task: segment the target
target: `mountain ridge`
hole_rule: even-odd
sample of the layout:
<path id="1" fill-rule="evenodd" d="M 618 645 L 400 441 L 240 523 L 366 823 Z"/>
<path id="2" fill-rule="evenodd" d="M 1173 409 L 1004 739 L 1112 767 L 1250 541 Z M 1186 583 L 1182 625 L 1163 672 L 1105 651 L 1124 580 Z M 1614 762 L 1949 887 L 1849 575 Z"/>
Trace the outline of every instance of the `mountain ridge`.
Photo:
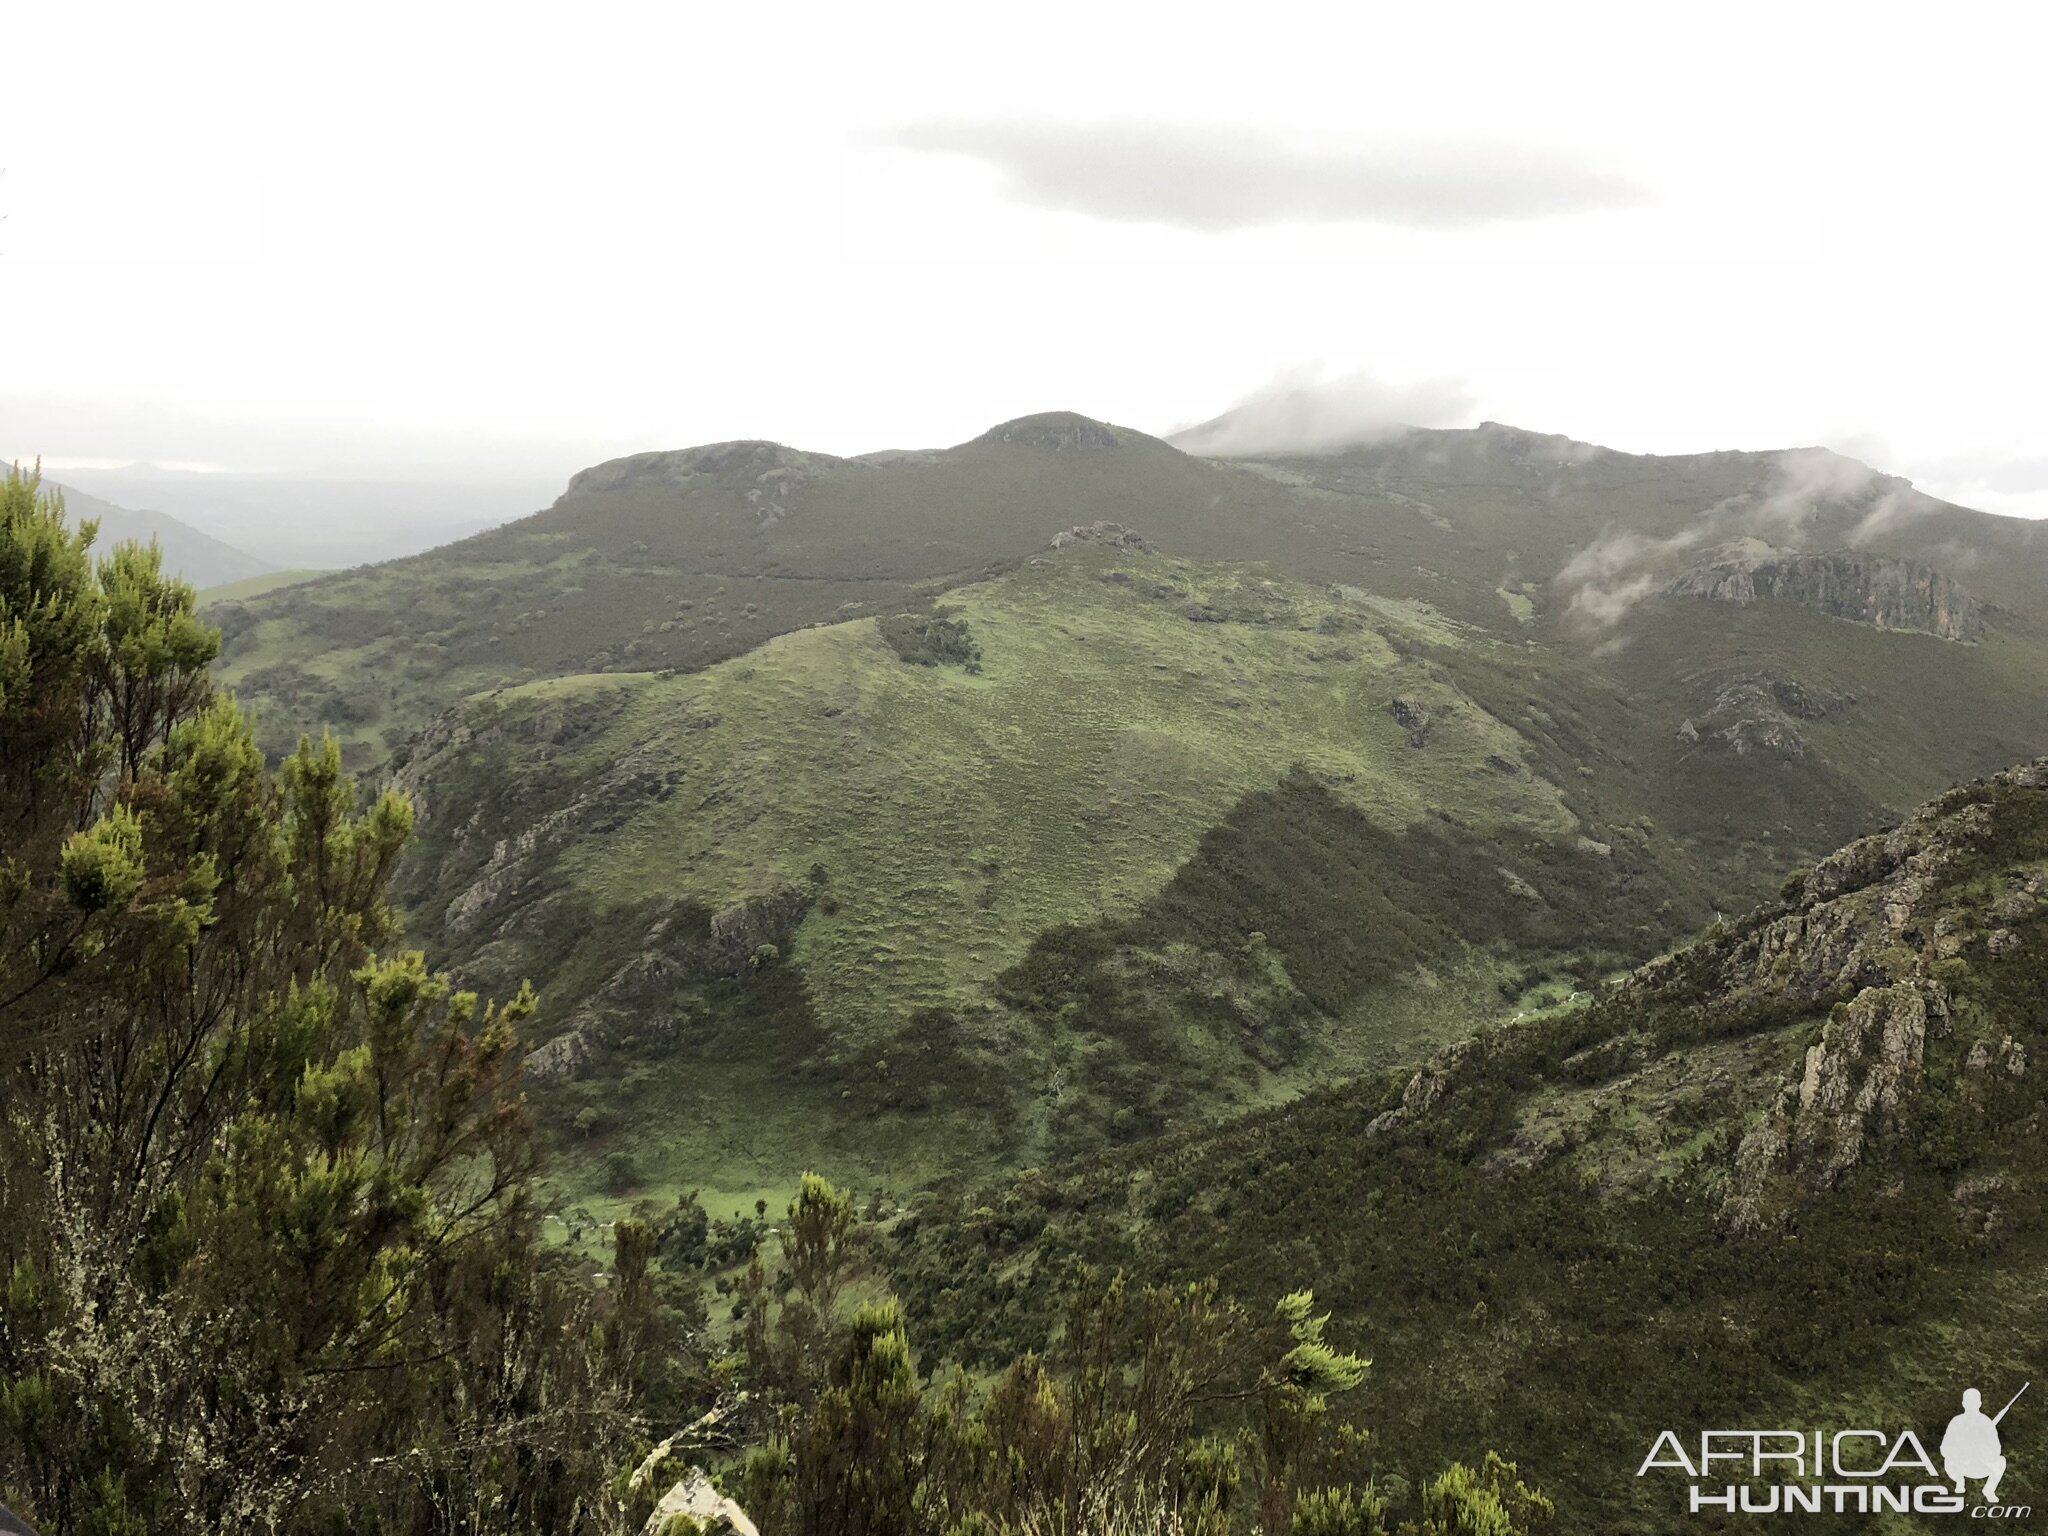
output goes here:
<path id="1" fill-rule="evenodd" d="M 686 1174 L 742 1199 L 783 1197 L 760 1169 L 834 1164 L 903 1189 L 1152 1134 L 1400 1057 L 1645 957 L 1950 783 L 2048 748 L 2048 544 L 1966 509 L 1927 510 L 1860 466 L 1807 453 L 1633 457 L 1505 428 L 1423 432 L 1321 458 L 1215 464 L 1124 428 L 1046 412 L 944 448 L 847 459 L 751 440 L 593 465 L 548 510 L 443 550 L 220 606 L 226 681 L 258 706 L 269 751 L 333 724 L 354 770 L 394 774 L 420 797 L 422 839 L 402 880 L 411 933 L 483 991 L 539 984 L 532 1040 L 562 1067 L 541 1092 L 566 1187 L 606 1208 Z M 1705 553 L 1746 540 L 1854 568 L 1964 569 L 1982 629 L 1964 646 L 1803 590 L 1777 601 L 1714 602 L 1665 590 Z M 661 1111 L 662 1094 L 696 1096 L 687 1124 Z M 1286 847 L 1300 879 L 1268 866 Z"/>
<path id="2" fill-rule="evenodd" d="M 839 458 L 755 439 L 634 455 L 581 470 L 550 508 L 421 556 L 334 575 L 221 616 L 229 636 L 226 674 L 276 721 L 275 747 L 322 723 L 340 730 L 355 766 L 374 767 L 434 712 L 469 691 L 523 678 L 576 672 L 705 666 L 791 627 L 930 596 L 1030 555 L 1057 529 L 1116 521 L 1189 558 L 1274 561 L 1294 576 L 1341 582 L 1434 604 L 1464 622 L 1491 622 L 1502 585 L 1542 610 L 1547 586 L 1568 610 L 1606 617 L 1640 597 L 1635 568 L 1569 578 L 1575 556 L 1607 556 L 1617 541 L 1648 541 L 1645 570 L 1663 580 L 1677 575 L 1679 544 L 1699 538 L 1703 518 L 1726 537 L 1789 517 L 1801 547 L 1844 547 L 1880 508 L 1900 520 L 1869 535 L 1870 549 L 1941 567 L 1976 561 L 1985 601 L 2024 604 L 2023 592 L 2048 588 L 2048 540 L 1965 509 L 1901 510 L 1887 483 L 1859 466 L 1818 471 L 1799 455 L 1630 456 L 1508 428 L 1410 432 L 1371 449 L 1301 460 L 1211 461 L 1072 412 L 1016 418 L 954 447 Z M 378 702 L 357 681 L 366 669 L 396 673 L 396 698 Z M 1503 566 L 1473 570 L 1485 542 L 1497 544 Z M 717 590 L 733 580 L 766 583 L 747 595 Z M 1854 497 L 1822 517 L 1832 487 Z M 444 596 L 455 611 L 435 623 L 429 609 Z M 490 607 L 463 613 L 488 590 Z"/>

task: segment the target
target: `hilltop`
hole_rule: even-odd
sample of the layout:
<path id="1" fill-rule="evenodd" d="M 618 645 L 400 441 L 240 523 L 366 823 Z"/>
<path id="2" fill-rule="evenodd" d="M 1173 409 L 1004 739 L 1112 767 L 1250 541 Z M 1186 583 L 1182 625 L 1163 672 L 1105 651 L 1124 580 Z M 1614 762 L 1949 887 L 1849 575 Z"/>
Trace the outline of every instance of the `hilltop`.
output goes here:
<path id="1" fill-rule="evenodd" d="M 340 732 L 353 766 L 374 770 L 446 705 L 485 688 L 550 676 L 703 667 L 810 624 L 867 616 L 1000 573 L 1068 526 L 1116 520 L 1183 558 L 1263 562 L 1285 575 L 1426 602 L 1456 620 L 1585 653 L 1715 544 L 1760 528 L 1787 554 L 1857 550 L 1919 562 L 1962 583 L 1975 600 L 2037 615 L 2048 586 L 2048 544 L 2032 525 L 1947 506 L 1822 450 L 1653 457 L 1624 454 L 1490 424 L 1470 431 L 1415 431 L 1366 447 L 1298 459 L 1203 460 L 1133 430 L 1056 412 L 1002 424 L 956 448 L 838 458 L 758 441 L 637 455 L 582 471 L 548 510 L 419 556 L 328 576 L 277 599 L 254 598 L 216 615 L 228 635 L 223 677 L 264 712 L 273 751 L 320 724 Z"/>
<path id="2" fill-rule="evenodd" d="M 1789 876 L 1779 896 L 1579 1005 L 1485 1033 L 1410 1071 L 1382 1074 L 1287 1106 L 987 1188 L 898 1225 L 894 1271 L 934 1355 L 979 1363 L 1043 1343 L 1071 1260 L 1119 1264 L 1150 1281 L 1214 1273 L 1254 1304 L 1307 1282 L 1373 1357 L 1380 1474 L 1404 1486 L 1443 1457 L 1494 1445 L 1544 1483 L 1576 1529 L 1688 1529 L 1682 1489 L 1632 1476 L 1656 1431 L 1736 1424 L 1916 1425 L 1931 1446 L 1963 1383 L 2037 1379 L 2048 1360 L 2038 1295 L 2048 1238 L 2043 1051 L 2048 1048 L 2048 759 L 1952 790 L 1900 823 Z"/>

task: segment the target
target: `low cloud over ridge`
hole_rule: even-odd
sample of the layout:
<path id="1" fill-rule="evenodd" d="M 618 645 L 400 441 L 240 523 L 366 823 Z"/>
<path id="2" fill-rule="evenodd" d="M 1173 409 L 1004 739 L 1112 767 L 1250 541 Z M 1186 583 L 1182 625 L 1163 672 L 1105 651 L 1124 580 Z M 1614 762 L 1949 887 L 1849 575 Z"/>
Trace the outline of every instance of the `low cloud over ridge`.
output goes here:
<path id="1" fill-rule="evenodd" d="M 1857 549 L 1941 506 L 1903 481 L 1843 455 L 1818 447 L 1779 453 L 1769 482 L 1761 493 L 1731 498 L 1705 510 L 1695 524 L 1667 537 L 1652 537 L 1628 530 L 1612 530 L 1572 556 L 1554 577 L 1553 586 L 1568 597 L 1566 614 L 1583 628 L 1604 631 L 1621 622 L 1641 601 L 1657 592 L 1695 556 L 1716 544 L 1750 541 L 1755 549 L 1803 550 L 1813 547 L 1808 525 L 1824 509 L 1854 511 L 1858 520 L 1848 529 L 1846 542 Z"/>
<path id="2" fill-rule="evenodd" d="M 1445 378 L 1395 385 L 1362 370 L 1324 379 L 1314 370 L 1295 370 L 1278 376 L 1213 419 L 1169 434 L 1168 441 L 1190 453 L 1218 457 L 1320 453 L 1386 438 L 1407 428 L 1464 425 L 1476 414 L 1476 402 L 1461 380 Z"/>
<path id="3" fill-rule="evenodd" d="M 923 121 L 898 128 L 883 136 L 889 146 L 979 159 L 1001 173 L 1005 195 L 1027 205 L 1115 221 L 1162 224 L 1215 233 L 1285 223 L 1364 222 L 1415 228 L 1457 228 L 1629 207 L 1648 199 L 1641 186 L 1561 152 L 1513 142 L 1318 144 L 1217 125 L 988 119 Z"/>

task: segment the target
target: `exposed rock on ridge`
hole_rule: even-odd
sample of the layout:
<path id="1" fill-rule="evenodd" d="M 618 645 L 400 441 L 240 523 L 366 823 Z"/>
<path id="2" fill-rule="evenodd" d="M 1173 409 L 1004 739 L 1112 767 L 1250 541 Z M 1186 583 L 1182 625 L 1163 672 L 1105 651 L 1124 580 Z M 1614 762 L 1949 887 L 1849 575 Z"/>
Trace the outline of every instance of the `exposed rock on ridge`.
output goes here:
<path id="1" fill-rule="evenodd" d="M 1724 554 L 1683 572 L 1663 589 L 1667 594 L 1743 604 L 1759 600 L 1797 603 L 1834 616 L 1886 629 L 1918 631 L 1956 642 L 1979 639 L 1984 624 L 1979 605 L 1951 578 L 1932 567 L 1853 551 L 1822 554 Z"/>
<path id="2" fill-rule="evenodd" d="M 1726 1139 L 1692 1168 L 1731 1232 L 1787 1228 L 1817 1197 L 1911 1149 L 1937 1099 L 1967 1128 L 2014 1088 L 2033 1093 L 2029 1046 L 2010 1007 L 1986 1008 L 1982 982 L 2001 975 L 2024 989 L 2048 937 L 2048 758 L 1950 792 L 1887 832 L 1859 840 L 1788 880 L 1781 899 L 1634 973 L 1569 1026 L 1537 1026 L 1520 1047 L 1512 1030 L 1482 1050 L 1470 1043 L 1426 1065 L 1365 1129 L 1372 1137 L 1459 1113 L 1458 1105 L 1519 1071 L 1536 1085 L 1511 1113 L 1491 1160 L 1501 1166 L 1571 1155 L 1600 1119 L 1630 1105 L 1682 1115 L 1665 1147 L 1684 1142 L 1707 1104 Z M 1957 1219 L 1981 1232 L 1997 1226 L 2010 1181 L 1995 1169 L 1974 1168 L 1954 1186 Z M 1646 1158 L 1612 1144 L 1587 1170 L 1619 1190 L 1674 1175 L 1651 1141 Z M 2037 1111 L 2025 1134 L 2038 1136 L 2045 1111 Z"/>

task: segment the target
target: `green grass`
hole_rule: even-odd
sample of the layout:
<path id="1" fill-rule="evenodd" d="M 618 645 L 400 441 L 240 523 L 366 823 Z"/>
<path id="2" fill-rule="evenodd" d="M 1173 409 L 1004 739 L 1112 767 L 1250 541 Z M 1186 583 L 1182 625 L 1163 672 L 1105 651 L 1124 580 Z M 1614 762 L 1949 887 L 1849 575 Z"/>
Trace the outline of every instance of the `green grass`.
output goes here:
<path id="1" fill-rule="evenodd" d="M 1454 814 L 1475 876 L 1513 905 L 1497 867 L 1526 845 L 1570 849 L 1580 827 L 1553 784 L 1517 766 L 1518 737 L 1460 693 L 1421 651 L 1484 643 L 1420 604 L 1354 599 L 1262 572 L 1083 545 L 948 596 L 980 652 L 979 667 L 907 665 L 866 620 L 796 631 L 695 675 L 584 675 L 495 690 L 471 702 L 457 743 L 424 746 L 408 767 L 429 812 L 423 939 L 491 987 L 537 976 L 550 1029 L 597 1008 L 610 1034 L 653 1033 L 543 1101 L 558 1128 L 588 1109 L 610 1117 L 602 1135 L 562 1140 L 566 1181 L 587 1195 L 612 1151 L 629 1150 L 643 1174 L 631 1197 L 664 1197 L 694 1186 L 736 1199 L 814 1164 L 900 1193 L 1173 1119 L 1281 1099 L 1305 1085 L 1428 1050 L 1499 1007 L 1509 960 L 1447 927 L 1409 932 L 1381 894 L 1365 923 L 1408 935 L 1336 976 L 1309 917 L 1287 909 L 1285 871 L 1263 908 L 1236 901 L 1234 880 L 1184 887 L 1213 833 L 1246 806 L 1273 801 L 1252 843 L 1303 834 L 1307 848 L 1366 834 L 1373 850 L 1329 874 L 1333 891 L 1387 861 L 1434 879 L 1439 817 Z M 792 888 L 810 903 L 771 972 L 717 984 L 636 979 L 674 949 L 669 902 L 707 915 Z M 1128 1000 L 1109 1015 L 1047 1019 L 1008 982 L 1050 933 L 1099 931 L 1100 981 Z M 1395 696 L 1426 702 L 1433 720 L 1421 749 L 1389 710 Z M 1270 959 L 1248 968 L 1239 951 L 1258 928 L 1273 928 Z M 1571 948 L 1574 935 L 1547 934 L 1539 948 Z"/>
<path id="2" fill-rule="evenodd" d="M 245 600 L 304 583 L 328 574 L 324 570 L 307 568 L 277 571 L 205 588 L 198 594 L 202 605 Z"/>
<path id="3" fill-rule="evenodd" d="M 1296 763 L 1391 828 L 1413 825 L 1434 805 L 1456 805 L 1474 823 L 1563 836 L 1575 826 L 1550 785 L 1487 767 L 1488 753 L 1513 754 L 1516 738 L 1395 652 L 1377 628 L 1393 622 L 1294 585 L 1161 558 L 1116 559 L 1087 551 L 950 597 L 983 650 L 983 671 L 905 666 L 863 624 L 797 632 L 695 677 L 635 685 L 620 721 L 582 749 L 589 764 L 653 763 L 679 778 L 675 795 L 637 811 L 618 831 L 579 843 L 559 868 L 600 907 L 671 889 L 718 908 L 825 871 L 835 910 L 806 920 L 797 947 L 828 1029 L 853 1033 L 917 1007 L 965 1006 L 1044 929 L 1136 911 L 1192 853 L 1201 834 L 1247 792 L 1273 785 Z M 1452 711 L 1420 752 L 1387 712 L 1394 693 L 1436 693 Z M 1188 603 L 1255 605 L 1260 624 L 1189 622 Z M 542 683 L 503 696 L 512 709 L 560 697 L 565 684 Z M 1160 599 L 1103 579 L 1120 573 L 1185 595 Z M 1362 627 L 1319 634 L 1326 619 Z"/>

